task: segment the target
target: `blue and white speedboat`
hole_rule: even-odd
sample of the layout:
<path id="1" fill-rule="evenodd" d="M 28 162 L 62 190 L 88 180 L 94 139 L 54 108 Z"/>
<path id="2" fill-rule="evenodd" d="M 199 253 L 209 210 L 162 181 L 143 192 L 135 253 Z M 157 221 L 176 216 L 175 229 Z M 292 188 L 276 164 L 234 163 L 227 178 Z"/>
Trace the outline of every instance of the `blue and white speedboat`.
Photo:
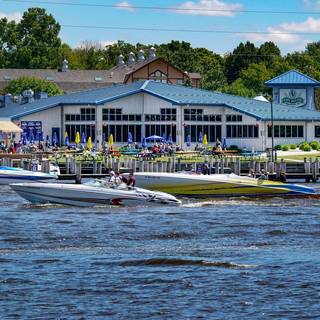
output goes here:
<path id="1" fill-rule="evenodd" d="M 19 168 L 14 168 L 10 167 L 0 166 L 0 185 L 7 185 L 12 183 L 31 182 L 47 182 L 55 180 L 57 177 L 57 172 L 47 173 L 30 171 Z"/>

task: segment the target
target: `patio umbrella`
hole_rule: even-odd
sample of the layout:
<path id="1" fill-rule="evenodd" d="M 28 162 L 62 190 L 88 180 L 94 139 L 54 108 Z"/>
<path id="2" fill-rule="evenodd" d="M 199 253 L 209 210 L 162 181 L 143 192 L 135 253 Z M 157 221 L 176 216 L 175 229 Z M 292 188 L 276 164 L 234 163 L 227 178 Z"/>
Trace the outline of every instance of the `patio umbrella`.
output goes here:
<path id="1" fill-rule="evenodd" d="M 186 143 L 189 148 L 191 145 L 191 136 L 189 133 L 187 137 L 187 142 Z"/>
<path id="2" fill-rule="evenodd" d="M 198 142 L 201 143 L 202 143 L 203 139 L 203 137 L 202 132 L 199 133 Z"/>
<path id="3" fill-rule="evenodd" d="M 168 141 L 167 141 L 169 145 L 172 145 L 173 143 L 172 135 L 170 132 L 168 139 Z"/>
<path id="4" fill-rule="evenodd" d="M 147 138 L 143 137 L 142 142 L 142 147 L 145 148 L 147 147 L 147 144 L 146 139 Z"/>
<path id="5" fill-rule="evenodd" d="M 86 136 L 85 132 L 82 132 L 81 142 L 83 145 L 86 144 Z"/>
<path id="6" fill-rule="evenodd" d="M 204 145 L 208 145 L 207 135 L 205 134 L 204 133 L 202 144 Z"/>
<path id="7" fill-rule="evenodd" d="M 165 132 L 163 132 L 161 142 L 164 143 L 166 142 L 166 136 Z"/>
<path id="8" fill-rule="evenodd" d="M 227 147 L 226 138 L 224 138 L 222 147 L 223 149 L 227 149 Z"/>
<path id="9" fill-rule="evenodd" d="M 89 150 L 91 150 L 93 146 L 91 137 L 89 136 L 88 140 L 86 144 L 86 148 Z"/>
<path id="10" fill-rule="evenodd" d="M 132 144 L 133 142 L 133 140 L 131 132 L 128 132 L 128 137 L 127 142 L 128 144 Z"/>
<path id="11" fill-rule="evenodd" d="M 65 146 L 69 146 L 69 140 L 68 133 L 65 137 Z"/>
<path id="12" fill-rule="evenodd" d="M 55 131 L 53 134 L 52 140 L 52 144 L 55 145 L 56 145 L 58 141 L 57 137 L 57 133 Z"/>
<path id="13" fill-rule="evenodd" d="M 110 134 L 108 140 L 108 145 L 111 146 L 112 146 L 114 142 L 113 138 L 113 134 Z"/>
<path id="14" fill-rule="evenodd" d="M 81 140 L 80 137 L 80 133 L 78 132 L 76 132 L 75 143 L 78 144 L 79 144 Z"/>
<path id="15" fill-rule="evenodd" d="M 161 136 L 153 135 L 151 136 L 146 138 L 146 140 L 162 140 L 162 137 Z"/>

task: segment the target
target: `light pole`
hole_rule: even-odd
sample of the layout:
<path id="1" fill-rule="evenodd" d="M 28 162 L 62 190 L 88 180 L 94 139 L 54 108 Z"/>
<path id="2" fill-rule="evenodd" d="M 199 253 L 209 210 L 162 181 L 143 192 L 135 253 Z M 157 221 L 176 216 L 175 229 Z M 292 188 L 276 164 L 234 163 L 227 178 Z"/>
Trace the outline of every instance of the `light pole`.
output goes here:
<path id="1" fill-rule="evenodd" d="M 271 107 L 271 161 L 274 162 L 274 125 L 273 108 L 273 101 L 272 97 L 270 101 Z"/>

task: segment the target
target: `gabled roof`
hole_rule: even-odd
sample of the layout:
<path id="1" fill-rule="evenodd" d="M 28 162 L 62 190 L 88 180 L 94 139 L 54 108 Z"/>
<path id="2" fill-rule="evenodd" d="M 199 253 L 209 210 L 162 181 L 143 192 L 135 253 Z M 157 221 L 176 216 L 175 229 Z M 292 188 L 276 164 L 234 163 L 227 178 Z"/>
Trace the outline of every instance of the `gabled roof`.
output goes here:
<path id="1" fill-rule="evenodd" d="M 295 85 L 316 86 L 320 86 L 320 82 L 298 71 L 294 70 L 290 70 L 290 71 L 284 73 L 264 83 L 268 86 L 287 85 Z"/>
<path id="2" fill-rule="evenodd" d="M 215 92 L 176 85 L 166 84 L 148 80 L 143 82 L 136 82 L 128 84 L 115 85 L 108 87 L 68 94 L 49 98 L 22 105 L 11 105 L 5 108 L 0 108 L 0 117 L 9 117 L 13 119 L 44 110 L 61 105 L 65 106 L 72 105 L 101 105 L 111 101 L 135 94 L 144 93 L 149 94 L 164 100 L 168 101 L 174 105 L 193 106 L 212 106 L 210 107 L 224 106 L 255 118 L 258 120 L 270 120 L 271 106 L 269 102 L 263 102 L 252 99 Z M 285 120 L 300 121 L 313 120 L 320 121 L 320 112 L 286 106 L 278 104 L 274 104 L 274 120 Z"/>

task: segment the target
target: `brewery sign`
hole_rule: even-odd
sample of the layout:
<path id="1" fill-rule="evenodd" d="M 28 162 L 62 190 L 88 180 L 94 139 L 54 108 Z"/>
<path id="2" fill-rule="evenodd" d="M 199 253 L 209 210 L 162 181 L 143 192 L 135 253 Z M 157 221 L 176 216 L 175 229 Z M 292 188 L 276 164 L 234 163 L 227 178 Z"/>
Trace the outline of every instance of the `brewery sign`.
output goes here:
<path id="1" fill-rule="evenodd" d="M 299 107 L 305 105 L 306 103 L 306 89 L 280 89 L 280 103 L 284 105 Z"/>

